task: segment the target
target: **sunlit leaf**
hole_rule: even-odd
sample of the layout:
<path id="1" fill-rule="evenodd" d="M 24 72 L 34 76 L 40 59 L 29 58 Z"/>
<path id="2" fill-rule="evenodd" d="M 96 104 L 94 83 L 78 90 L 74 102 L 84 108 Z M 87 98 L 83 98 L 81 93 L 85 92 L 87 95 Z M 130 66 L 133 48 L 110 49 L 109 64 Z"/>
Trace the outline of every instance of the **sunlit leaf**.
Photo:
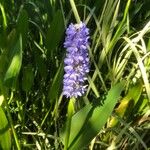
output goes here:
<path id="1" fill-rule="evenodd" d="M 70 134 L 69 143 L 69 150 L 81 149 L 82 148 L 88 144 L 100 131 L 105 124 L 108 118 L 111 114 L 114 108 L 114 107 L 120 96 L 120 94 L 123 89 L 123 83 L 120 83 L 116 85 L 109 91 L 107 96 L 103 103 L 99 104 L 91 104 L 87 105 L 78 112 L 72 117 Z M 65 131 L 62 135 L 62 138 L 65 133 Z"/>
<path id="2" fill-rule="evenodd" d="M 127 117 L 128 115 L 131 116 L 131 111 L 134 115 L 136 113 L 133 111 L 138 111 L 138 107 L 141 107 L 138 105 L 142 103 L 142 101 L 139 101 L 139 99 L 141 95 L 142 89 L 143 89 L 141 81 L 139 82 L 134 85 L 133 85 L 130 87 L 128 92 L 126 96 L 121 100 L 119 105 L 116 109 L 115 111 L 116 113 L 119 117 L 123 117 L 126 113 Z M 112 118 L 109 124 L 110 127 L 114 127 L 116 124 L 117 126 L 118 120 L 116 117 L 112 117 Z"/>
<path id="3" fill-rule="evenodd" d="M 3 111 L 1 107 L 0 108 L 0 149 L 3 150 L 10 150 L 11 148 L 11 138 L 9 128 L 8 122 L 4 112 Z"/>
<path id="4" fill-rule="evenodd" d="M 12 87 L 10 86 L 14 86 L 15 81 L 19 73 L 21 67 L 22 61 L 22 39 L 21 35 L 20 35 L 18 40 L 16 42 L 13 48 L 9 50 L 11 50 L 11 56 L 9 65 L 4 78 L 4 82 L 7 86 Z"/>

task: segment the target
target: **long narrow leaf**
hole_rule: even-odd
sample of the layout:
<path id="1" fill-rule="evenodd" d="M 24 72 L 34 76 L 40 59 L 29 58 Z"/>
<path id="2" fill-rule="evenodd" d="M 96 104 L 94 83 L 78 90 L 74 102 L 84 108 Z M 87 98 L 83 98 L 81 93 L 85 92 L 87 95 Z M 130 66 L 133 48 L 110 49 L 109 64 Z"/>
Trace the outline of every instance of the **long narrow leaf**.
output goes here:
<path id="1" fill-rule="evenodd" d="M 21 66 L 22 62 L 22 36 L 20 35 L 18 40 L 17 40 L 15 45 L 14 45 L 13 49 L 9 49 L 12 50 L 12 54 L 11 54 L 12 56 L 10 57 L 12 57 L 10 61 L 9 65 L 4 78 L 4 82 L 7 86 L 12 87 L 10 86 L 14 86 L 15 81 L 17 76 L 18 76 Z"/>
<path id="2" fill-rule="evenodd" d="M 1 107 L 0 108 L 0 149 L 3 150 L 10 150 L 11 148 L 11 138 L 8 126 L 8 122 L 4 112 L 3 111 Z"/>
<path id="3" fill-rule="evenodd" d="M 108 118 L 111 114 L 117 101 L 120 96 L 120 94 L 123 89 L 123 83 L 120 83 L 116 85 L 109 91 L 107 96 L 103 104 L 99 104 L 93 105 L 91 104 L 87 105 L 72 117 L 71 128 L 69 143 L 69 150 L 73 150 L 80 149 L 87 145 L 100 131 L 105 124 Z M 67 132 L 65 131 L 63 134 L 64 134 Z"/>

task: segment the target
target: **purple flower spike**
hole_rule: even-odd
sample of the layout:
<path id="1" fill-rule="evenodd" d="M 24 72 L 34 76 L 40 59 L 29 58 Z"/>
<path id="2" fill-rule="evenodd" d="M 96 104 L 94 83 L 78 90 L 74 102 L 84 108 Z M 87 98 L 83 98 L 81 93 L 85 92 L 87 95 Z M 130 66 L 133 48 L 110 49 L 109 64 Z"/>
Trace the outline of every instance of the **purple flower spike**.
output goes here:
<path id="1" fill-rule="evenodd" d="M 75 25 L 71 23 L 67 29 L 66 32 L 66 36 L 64 44 L 64 48 L 66 48 L 66 57 L 64 61 L 65 67 L 64 66 L 65 73 L 63 81 L 64 86 L 63 87 L 63 96 L 64 94 L 67 98 L 69 97 L 73 97 L 77 98 L 78 96 L 82 96 L 85 92 L 88 86 L 83 83 L 87 80 L 87 74 L 89 71 L 89 62 L 88 49 L 89 41 L 88 43 L 89 37 L 89 30 L 84 23 L 81 22 L 80 24 L 75 24 Z"/>

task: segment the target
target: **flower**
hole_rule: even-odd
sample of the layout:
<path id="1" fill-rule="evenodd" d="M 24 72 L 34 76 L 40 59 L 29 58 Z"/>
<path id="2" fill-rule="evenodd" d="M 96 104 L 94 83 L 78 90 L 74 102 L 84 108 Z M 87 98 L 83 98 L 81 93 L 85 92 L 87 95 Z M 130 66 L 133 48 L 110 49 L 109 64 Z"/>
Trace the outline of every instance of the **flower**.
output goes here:
<path id="1" fill-rule="evenodd" d="M 65 67 L 64 68 L 65 72 L 63 82 L 63 96 L 64 94 L 67 98 L 69 97 L 73 97 L 77 98 L 78 96 L 82 96 L 85 92 L 87 88 L 87 85 L 85 85 L 85 81 L 87 80 L 87 75 L 89 71 L 89 57 L 88 53 L 89 39 L 89 30 L 84 23 L 80 22 L 82 23 L 76 24 L 70 24 L 66 31 L 66 36 L 64 44 L 64 48 L 66 48 L 66 57 L 64 60 Z"/>

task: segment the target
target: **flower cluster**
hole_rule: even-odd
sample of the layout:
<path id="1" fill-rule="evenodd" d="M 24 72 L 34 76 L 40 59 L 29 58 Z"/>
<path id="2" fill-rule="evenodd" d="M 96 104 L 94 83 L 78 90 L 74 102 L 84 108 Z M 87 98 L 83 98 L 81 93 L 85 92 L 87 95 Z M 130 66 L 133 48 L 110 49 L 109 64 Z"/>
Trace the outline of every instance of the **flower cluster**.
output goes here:
<path id="1" fill-rule="evenodd" d="M 63 95 L 65 95 L 67 97 L 73 97 L 77 98 L 78 96 L 82 96 L 85 92 L 87 88 L 87 84 L 86 86 L 84 82 L 87 80 L 87 74 L 89 71 L 89 62 L 88 49 L 89 41 L 88 43 L 89 37 L 89 30 L 84 23 L 80 22 L 82 23 L 76 24 L 70 24 L 66 31 L 66 36 L 64 44 L 64 46 L 66 49 L 66 57 L 64 61 L 65 67 L 64 66 L 65 73 L 63 81 L 64 86 L 63 87 Z"/>

